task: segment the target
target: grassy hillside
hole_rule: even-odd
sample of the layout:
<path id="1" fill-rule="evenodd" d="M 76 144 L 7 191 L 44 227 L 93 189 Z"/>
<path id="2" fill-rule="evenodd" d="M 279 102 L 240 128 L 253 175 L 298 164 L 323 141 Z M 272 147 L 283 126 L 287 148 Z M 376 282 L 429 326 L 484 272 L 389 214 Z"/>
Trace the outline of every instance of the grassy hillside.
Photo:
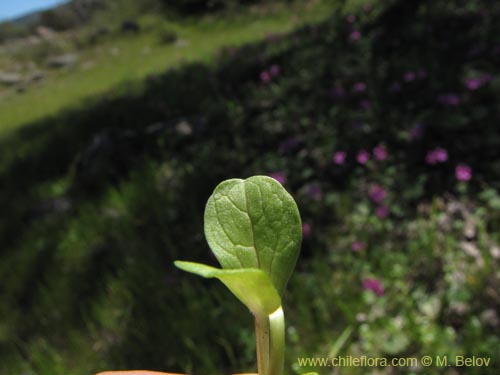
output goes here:
<path id="1" fill-rule="evenodd" d="M 140 368 L 198 374 L 217 374 L 255 371 L 252 317 L 221 285 L 181 273 L 171 265 L 175 258 L 215 264 L 203 236 L 203 208 L 214 187 L 223 179 L 261 174 L 274 175 L 296 199 L 302 216 L 304 240 L 298 266 L 283 302 L 288 316 L 286 373 L 303 374 L 310 370 L 348 374 L 495 374 L 499 372 L 500 250 L 500 161 L 496 156 L 500 141 L 498 129 L 500 56 L 499 7 L 488 2 L 400 0 L 377 6 L 360 6 L 347 15 L 340 11 L 315 15 L 326 20 L 291 31 L 288 10 L 263 19 L 285 20 L 272 30 L 290 30 L 242 45 L 214 51 L 212 47 L 224 44 L 222 30 L 238 32 L 247 18 L 239 23 L 207 19 L 178 30 L 180 34 L 199 28 L 196 35 L 212 35 L 217 42 L 207 45 L 186 37 L 196 48 L 173 68 L 121 86 L 59 113 L 53 108 L 41 118 L 9 125 L 0 140 L 0 254 L 0 370 L 1 374 L 83 375 L 106 369 Z M 347 367 L 336 369 L 300 364 L 298 357 L 333 357 L 339 355 L 418 359 L 425 355 L 448 356 L 451 367 Z M 489 367 L 457 367 L 456 355 L 492 358 Z M 246 28 L 256 39 L 267 20 L 258 29 Z"/>
<path id="2" fill-rule="evenodd" d="M 286 32 L 307 22 L 319 21 L 329 14 L 334 7 L 326 1 L 317 1 L 308 6 L 298 3 L 292 6 L 279 3 L 242 10 L 237 14 L 213 16 L 185 20 L 181 19 L 164 20 L 161 16 L 147 13 L 134 21 L 139 24 L 142 31 L 137 33 L 115 32 L 94 43 L 85 44 L 83 50 L 77 42 L 83 43 L 91 32 L 91 27 L 61 36 L 61 40 L 51 43 L 60 45 L 58 54 L 73 53 L 78 57 L 78 64 L 59 71 L 49 70 L 45 72 L 45 79 L 21 93 L 11 89 L 0 96 L 0 134 L 42 118 L 51 116 L 64 109 L 82 106 L 82 102 L 105 94 L 118 85 L 123 85 L 125 91 L 134 86 L 139 90 L 140 82 L 147 77 L 190 62 L 202 62 L 207 63 L 213 60 L 220 48 L 224 46 L 237 46 L 263 38 L 269 34 Z M 161 42 L 166 32 L 172 33 L 177 39 L 169 43 Z M 118 30 L 121 23 L 114 21 Z M 4 61 L 5 67 L 9 66 L 8 62 Z M 48 48 L 44 45 L 40 48 Z"/>

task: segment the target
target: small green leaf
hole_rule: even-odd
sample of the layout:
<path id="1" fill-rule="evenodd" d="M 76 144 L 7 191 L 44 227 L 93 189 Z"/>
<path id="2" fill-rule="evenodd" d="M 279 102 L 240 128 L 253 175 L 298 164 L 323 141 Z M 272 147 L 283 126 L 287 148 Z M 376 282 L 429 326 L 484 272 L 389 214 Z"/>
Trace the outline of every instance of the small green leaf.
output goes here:
<path id="1" fill-rule="evenodd" d="M 276 288 L 281 295 L 294 268 L 299 253 L 302 237 L 302 231 L 300 215 L 295 201 L 279 182 L 267 176 L 254 176 L 245 180 L 237 179 L 226 180 L 217 186 L 207 203 L 205 211 L 205 235 L 211 249 L 224 269 L 259 268 L 267 273 Z"/>
<path id="2" fill-rule="evenodd" d="M 217 278 L 225 284 L 237 298 L 249 308 L 255 316 L 267 316 L 277 310 L 281 305 L 281 298 L 266 273 L 260 269 L 250 268 L 232 269 L 224 270 L 197 263 L 181 261 L 175 261 L 174 264 L 179 268 L 185 271 L 207 278 Z"/>

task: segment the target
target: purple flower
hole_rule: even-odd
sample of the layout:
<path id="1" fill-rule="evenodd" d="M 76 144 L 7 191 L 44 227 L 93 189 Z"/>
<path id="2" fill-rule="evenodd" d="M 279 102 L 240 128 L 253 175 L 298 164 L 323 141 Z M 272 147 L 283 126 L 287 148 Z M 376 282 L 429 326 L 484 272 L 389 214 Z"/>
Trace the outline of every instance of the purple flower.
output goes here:
<path id="1" fill-rule="evenodd" d="M 477 90 L 478 89 L 490 81 L 491 81 L 492 78 L 490 74 L 483 74 L 483 75 L 466 79 L 465 84 L 466 88 L 471 91 Z"/>
<path id="2" fill-rule="evenodd" d="M 340 99 L 344 97 L 345 95 L 345 91 L 342 85 L 340 84 L 336 84 L 333 88 L 331 92 L 331 95 L 332 99 Z"/>
<path id="3" fill-rule="evenodd" d="M 351 14 L 349 14 L 346 19 L 347 19 L 347 22 L 351 24 L 355 22 L 356 18 L 355 15 Z"/>
<path id="4" fill-rule="evenodd" d="M 287 180 L 286 175 L 282 172 L 275 172 L 268 175 L 277 181 L 281 184 L 283 185 L 285 184 Z"/>
<path id="5" fill-rule="evenodd" d="M 303 223 L 302 226 L 302 234 L 304 238 L 306 238 L 310 237 L 311 233 L 311 228 L 310 224 L 306 223 Z"/>
<path id="6" fill-rule="evenodd" d="M 349 39 L 354 42 L 359 40 L 361 37 L 361 32 L 359 30 L 355 30 L 351 32 L 349 36 Z"/>
<path id="7" fill-rule="evenodd" d="M 416 140 L 422 138 L 424 130 L 424 125 L 418 123 L 410 129 L 410 140 Z"/>
<path id="8" fill-rule="evenodd" d="M 369 192 L 369 196 L 371 200 L 375 203 L 380 204 L 384 201 L 387 196 L 387 193 L 385 189 L 379 185 L 375 184 L 370 187 Z"/>
<path id="9" fill-rule="evenodd" d="M 468 89 L 472 91 L 476 90 L 482 86 L 482 82 L 481 78 L 470 78 L 466 80 L 465 85 L 467 88 Z"/>
<path id="10" fill-rule="evenodd" d="M 367 278 L 363 280 L 363 288 L 367 290 L 369 290 L 375 293 L 376 295 L 381 296 L 384 294 L 384 289 L 381 283 L 378 279 L 371 278 Z"/>
<path id="11" fill-rule="evenodd" d="M 358 252 L 362 251 L 365 247 L 364 243 L 358 240 L 356 240 L 351 244 L 351 248 L 353 252 Z"/>
<path id="12" fill-rule="evenodd" d="M 269 69 L 270 74 L 272 77 L 276 77 L 280 75 L 281 71 L 281 69 L 279 65 L 275 64 L 273 64 Z"/>
<path id="13" fill-rule="evenodd" d="M 427 163 L 432 165 L 434 164 L 446 162 L 448 159 L 448 153 L 446 149 L 440 148 L 436 148 L 433 150 L 427 152 L 426 159 Z"/>
<path id="14" fill-rule="evenodd" d="M 445 93 L 447 94 L 442 94 L 438 96 L 438 101 L 442 104 L 446 106 L 458 106 L 461 102 L 460 98 L 457 94 L 449 93 Z"/>
<path id="15" fill-rule="evenodd" d="M 472 176 L 472 171 L 470 166 L 463 164 L 459 164 L 461 165 L 456 166 L 455 173 L 457 180 L 462 181 L 467 181 L 471 180 Z"/>
<path id="16" fill-rule="evenodd" d="M 437 163 L 435 156 L 435 155 L 434 151 L 428 151 L 427 155 L 426 156 L 426 161 L 427 163 L 432 165 Z"/>
<path id="17" fill-rule="evenodd" d="M 346 157 L 346 152 L 344 151 L 338 151 L 334 153 L 333 158 L 333 162 L 338 165 L 342 165 L 345 163 Z"/>
<path id="18" fill-rule="evenodd" d="M 365 111 L 369 110 L 371 107 L 371 101 L 367 99 L 362 99 L 359 104 L 360 108 L 361 109 Z"/>
<path id="19" fill-rule="evenodd" d="M 260 78 L 263 83 L 269 83 L 271 79 L 271 76 L 269 72 L 268 71 L 264 71 L 260 73 Z"/>
<path id="20" fill-rule="evenodd" d="M 357 93 L 361 93 L 366 91 L 367 86 L 365 82 L 358 82 L 353 85 L 353 91 Z"/>
<path id="21" fill-rule="evenodd" d="M 378 206 L 375 211 L 375 214 L 378 218 L 383 219 L 387 218 L 388 214 L 389 214 L 389 210 L 387 206 L 381 205 L 382 206 Z"/>
<path id="22" fill-rule="evenodd" d="M 279 152 L 284 153 L 288 152 L 292 150 L 298 146 L 299 142 L 299 140 L 295 137 L 290 137 L 282 141 L 278 147 Z"/>
<path id="23" fill-rule="evenodd" d="M 489 83 L 493 78 L 491 74 L 489 73 L 487 73 L 482 75 L 483 84 Z"/>
<path id="24" fill-rule="evenodd" d="M 365 150 L 360 150 L 357 155 L 357 159 L 358 163 L 362 164 L 366 164 L 369 160 L 370 158 L 370 154 Z"/>
<path id="25" fill-rule="evenodd" d="M 388 155 L 388 153 L 386 147 L 383 145 L 378 145 L 372 150 L 376 160 L 383 161 L 387 159 Z"/>
<path id="26" fill-rule="evenodd" d="M 320 186 L 316 184 L 309 186 L 308 194 L 311 199 L 318 201 L 322 199 L 323 195 L 322 191 Z"/>
<path id="27" fill-rule="evenodd" d="M 416 78 L 416 73 L 412 71 L 407 71 L 404 76 L 404 80 L 407 82 L 411 82 L 415 80 Z"/>
<path id="28" fill-rule="evenodd" d="M 437 148 L 434 150 L 435 156 L 435 160 L 438 162 L 446 162 L 448 159 L 448 153 L 446 149 L 441 148 Z"/>

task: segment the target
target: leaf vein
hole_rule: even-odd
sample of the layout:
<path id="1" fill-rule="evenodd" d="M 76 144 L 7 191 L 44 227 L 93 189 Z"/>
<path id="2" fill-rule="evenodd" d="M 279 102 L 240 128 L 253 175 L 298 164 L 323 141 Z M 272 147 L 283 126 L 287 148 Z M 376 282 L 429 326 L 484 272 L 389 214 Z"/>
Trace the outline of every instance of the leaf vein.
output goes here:
<path id="1" fill-rule="evenodd" d="M 216 212 L 217 222 L 219 223 L 219 227 L 223 230 L 222 231 L 226 236 L 231 243 L 235 246 L 238 244 L 231 238 L 226 230 L 222 224 L 220 220 L 219 211 L 217 206 L 217 202 L 214 198 L 214 207 Z M 225 252 L 234 256 L 238 261 L 243 268 L 243 264 L 240 258 L 239 259 L 238 253 L 234 254 L 228 250 L 224 249 L 221 245 L 221 249 L 225 251 Z M 219 244 L 217 240 L 216 241 L 219 245 L 220 247 L 220 242 Z"/>

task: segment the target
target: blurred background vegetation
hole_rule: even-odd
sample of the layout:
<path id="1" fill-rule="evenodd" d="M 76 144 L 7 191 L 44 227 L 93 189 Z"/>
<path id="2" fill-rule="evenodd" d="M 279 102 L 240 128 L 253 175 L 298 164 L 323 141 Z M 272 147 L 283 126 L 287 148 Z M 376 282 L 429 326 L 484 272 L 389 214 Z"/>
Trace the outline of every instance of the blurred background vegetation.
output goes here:
<path id="1" fill-rule="evenodd" d="M 276 177 L 297 200 L 303 220 L 304 246 L 284 301 L 287 317 L 287 374 L 301 374 L 313 369 L 322 374 L 498 374 L 500 369 L 500 244 L 500 133 L 497 126 L 500 119 L 500 3 L 492 0 L 340 0 L 278 1 L 196 0 L 75 0 L 59 7 L 0 26 L 0 375 L 85 375 L 108 369 L 138 368 L 199 374 L 224 374 L 256 370 L 252 316 L 219 284 L 182 274 L 171 265 L 176 258 L 216 264 L 203 237 L 203 204 L 222 179 L 264 174 Z M 339 355 L 381 357 L 451 356 L 451 367 L 379 368 L 300 368 L 296 358 Z M 489 368 L 454 367 L 454 355 L 491 357 Z"/>

